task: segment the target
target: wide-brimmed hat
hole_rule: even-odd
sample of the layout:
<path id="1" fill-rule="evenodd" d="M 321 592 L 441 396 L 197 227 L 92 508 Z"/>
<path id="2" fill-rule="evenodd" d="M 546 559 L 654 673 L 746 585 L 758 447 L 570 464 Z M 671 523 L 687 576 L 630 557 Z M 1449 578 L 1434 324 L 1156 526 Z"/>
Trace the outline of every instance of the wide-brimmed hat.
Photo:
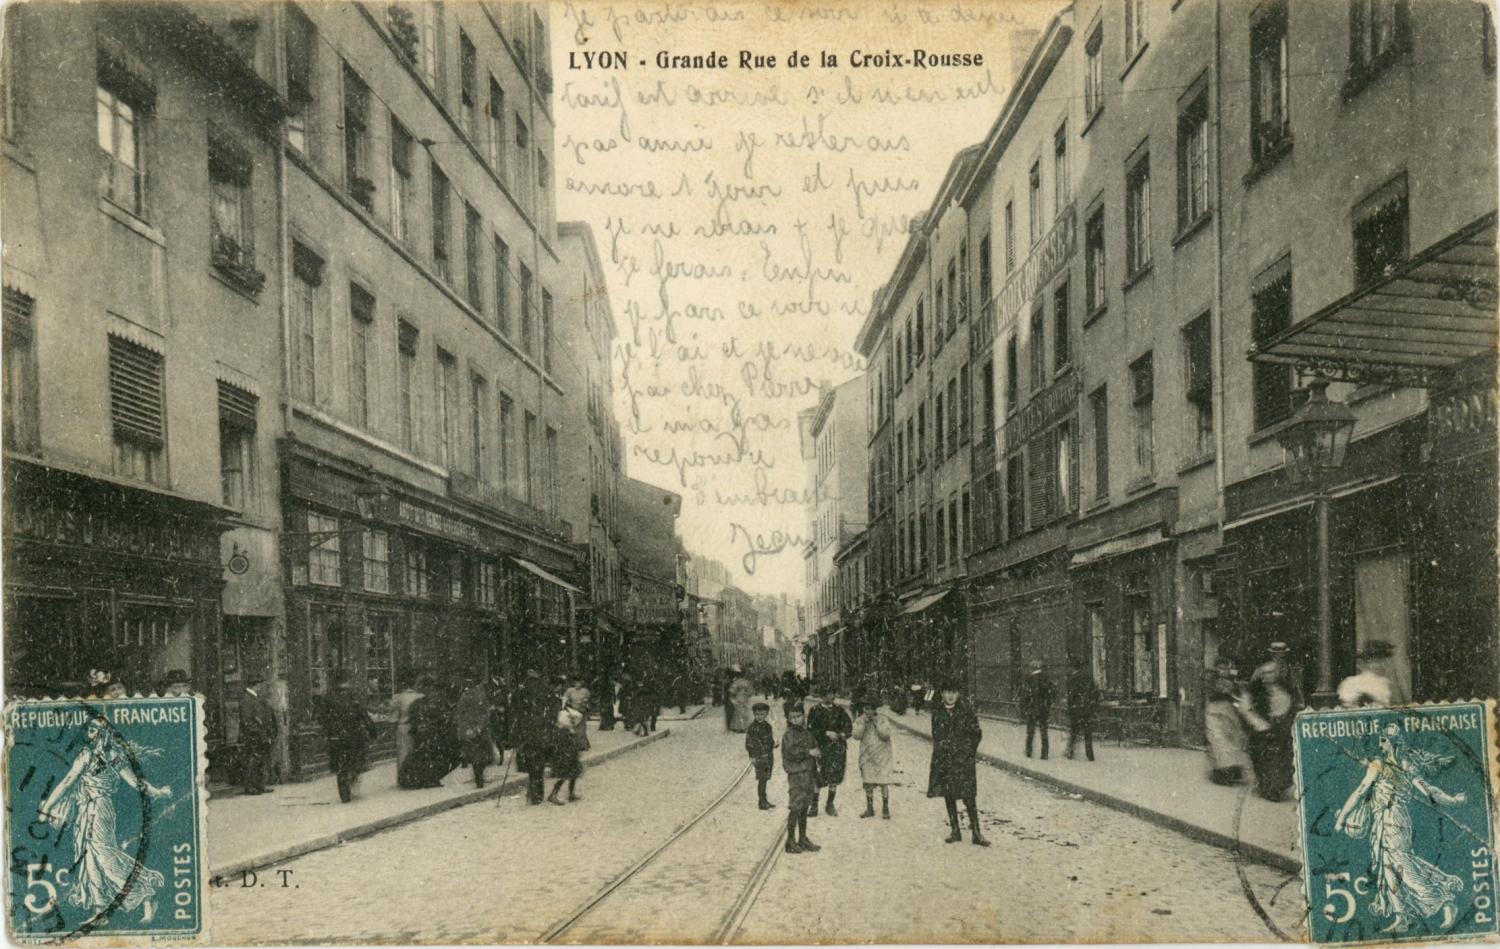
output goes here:
<path id="1" fill-rule="evenodd" d="M 191 678 L 185 670 L 177 669 L 168 670 L 164 677 L 164 682 L 169 685 L 186 684 L 191 684 Z M 247 683 L 253 683 L 261 679 L 262 676 L 252 675 L 246 678 Z"/>
<path id="2" fill-rule="evenodd" d="M 1272 654 L 1281 655 L 1288 654 L 1291 648 L 1284 642 L 1278 641 L 1270 644 L 1267 651 Z"/>
<path id="3" fill-rule="evenodd" d="M 1357 654 L 1357 658 L 1364 660 L 1373 660 L 1391 658 L 1395 653 L 1394 647 L 1390 642 L 1380 639 L 1372 639 L 1367 641 Z"/>

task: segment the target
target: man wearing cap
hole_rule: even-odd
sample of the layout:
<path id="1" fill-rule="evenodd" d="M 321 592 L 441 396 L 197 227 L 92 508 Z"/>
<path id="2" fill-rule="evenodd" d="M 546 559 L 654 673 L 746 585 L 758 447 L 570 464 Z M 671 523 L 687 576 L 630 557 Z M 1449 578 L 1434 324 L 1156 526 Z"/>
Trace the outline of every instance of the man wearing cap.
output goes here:
<path id="1" fill-rule="evenodd" d="M 266 787 L 266 778 L 271 750 L 277 734 L 277 723 L 274 710 L 261 694 L 264 688 L 263 676 L 253 676 L 239 699 L 239 744 L 241 759 L 241 777 L 244 793 L 254 795 L 268 793 L 271 789 Z"/>
<path id="2" fill-rule="evenodd" d="M 517 688 L 509 704 L 510 709 L 511 745 L 517 749 L 515 761 L 517 768 L 528 774 L 528 804 L 538 805 L 543 801 L 546 764 L 551 752 L 553 736 L 555 732 L 558 703 L 538 669 L 534 665 L 527 668 L 525 678 Z"/>
<path id="3" fill-rule="evenodd" d="M 1396 689 L 1393 679 L 1387 672 L 1388 661 L 1394 656 L 1394 648 L 1386 640 L 1372 639 L 1367 641 L 1357 654 L 1357 673 L 1342 680 L 1336 689 L 1341 708 L 1385 708 L 1396 704 Z"/>
<path id="4" fill-rule="evenodd" d="M 1026 720 L 1025 756 L 1032 757 L 1034 733 L 1040 730 L 1040 758 L 1046 761 L 1049 753 L 1049 739 L 1048 720 L 1054 695 L 1053 685 L 1040 660 L 1031 661 L 1029 672 L 1023 683 L 1021 693 L 1021 708 Z"/>
<path id="5" fill-rule="evenodd" d="M 1251 702 L 1245 716 L 1251 727 L 1250 750 L 1256 777 L 1257 793 L 1268 801 L 1279 802 L 1292 780 L 1293 764 L 1292 719 L 1303 704 L 1301 687 L 1288 661 L 1290 649 L 1285 642 L 1273 642 L 1269 648 L 1269 659 L 1252 673 L 1249 689 Z"/>
<path id="6" fill-rule="evenodd" d="M 766 810 L 773 807 L 767 796 L 767 784 L 771 775 L 774 759 L 775 740 L 771 726 L 768 721 L 770 706 L 764 702 L 756 702 L 752 707 L 754 720 L 747 729 L 745 747 L 754 768 L 757 781 L 759 809 Z"/>
<path id="7" fill-rule="evenodd" d="M 820 690 L 822 700 L 808 713 L 807 724 L 821 752 L 817 767 L 817 783 L 820 788 L 827 788 L 826 814 L 831 817 L 837 817 L 835 802 L 837 790 L 844 780 L 847 762 L 847 742 L 853 731 L 853 724 L 847 712 L 834 702 L 834 690 L 826 687 Z M 818 801 L 815 793 L 808 816 L 818 816 Z"/>

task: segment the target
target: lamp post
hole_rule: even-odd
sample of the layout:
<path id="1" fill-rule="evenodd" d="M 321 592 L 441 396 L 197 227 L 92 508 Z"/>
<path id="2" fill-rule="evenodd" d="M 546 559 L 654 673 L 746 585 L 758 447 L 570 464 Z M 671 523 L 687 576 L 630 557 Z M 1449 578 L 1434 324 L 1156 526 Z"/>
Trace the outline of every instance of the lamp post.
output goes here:
<path id="1" fill-rule="evenodd" d="M 1334 695 L 1331 614 L 1331 582 L 1328 479 L 1342 464 L 1356 420 L 1354 414 L 1342 403 L 1329 401 L 1326 394 L 1328 379 L 1316 378 L 1309 383 L 1307 401 L 1276 429 L 1276 438 L 1284 451 L 1286 476 L 1292 484 L 1307 484 L 1312 488 L 1316 527 L 1317 557 L 1318 675 L 1314 698 L 1315 704 L 1325 706 L 1331 703 Z"/>

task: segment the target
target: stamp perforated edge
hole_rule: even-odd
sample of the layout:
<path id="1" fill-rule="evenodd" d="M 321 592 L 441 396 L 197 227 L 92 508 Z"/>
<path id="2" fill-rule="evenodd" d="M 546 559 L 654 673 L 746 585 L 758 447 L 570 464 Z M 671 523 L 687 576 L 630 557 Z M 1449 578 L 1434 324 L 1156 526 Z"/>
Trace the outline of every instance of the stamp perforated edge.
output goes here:
<path id="1" fill-rule="evenodd" d="M 5 937 L 18 945 L 77 945 L 100 949 L 112 947 L 136 947 L 144 944 L 184 946 L 212 944 L 209 890 L 209 855 L 207 809 L 210 796 L 207 780 L 206 722 L 204 716 L 204 697 L 200 692 L 177 697 L 154 693 L 140 693 L 114 698 L 74 695 L 36 696 L 6 701 L 0 716 L 0 730 L 4 731 L 3 759 L 0 763 L 0 786 L 8 790 L 13 736 L 4 726 L 12 709 L 34 704 L 74 703 L 104 705 L 118 702 L 163 699 L 190 699 L 194 724 L 191 735 L 193 746 L 193 792 L 195 800 L 195 826 L 198 848 L 196 892 L 199 906 L 199 926 L 196 932 L 146 930 L 134 933 L 93 933 L 62 939 L 27 936 L 14 931 L 10 918 L 10 876 L 7 857 L 3 890 L 6 910 Z M 10 842 L 11 818 L 9 807 L 1 808 L 0 826 L 8 856 Z"/>
<path id="2" fill-rule="evenodd" d="M 1497 699 L 1469 699 L 1410 703 L 1369 710 L 1384 712 L 1442 708 L 1461 705 L 1478 705 L 1484 708 L 1487 756 L 1485 781 L 1491 838 L 1489 844 L 1493 860 L 1496 852 L 1496 839 L 1500 834 L 1500 749 L 1500 737 L 1497 733 Z M 1293 780 L 1297 798 L 1297 821 L 1294 845 L 1302 860 L 1302 887 L 1306 908 L 1299 934 L 1301 941 L 1315 945 L 1338 946 L 1392 945 L 1402 942 L 1388 937 L 1350 942 L 1316 943 L 1312 941 L 1311 920 L 1314 904 L 1308 869 L 1306 799 L 1304 791 L 1300 744 L 1293 734 L 1294 762 Z M 1424 935 L 1407 941 L 1413 944 L 1460 942 L 1493 941 L 1500 932 L 1500 922 L 1490 933 L 1472 933 L 1437 936 Z M 1304 709 L 1295 716 L 1293 726 L 1302 717 L 1334 712 L 1360 711 L 1335 707 L 1326 709 Z"/>

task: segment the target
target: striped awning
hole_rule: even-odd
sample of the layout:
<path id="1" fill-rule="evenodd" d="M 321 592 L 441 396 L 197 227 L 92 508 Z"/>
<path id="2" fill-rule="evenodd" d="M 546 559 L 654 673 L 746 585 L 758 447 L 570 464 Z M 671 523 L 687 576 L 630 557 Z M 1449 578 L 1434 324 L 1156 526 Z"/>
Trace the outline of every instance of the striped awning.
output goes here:
<path id="1" fill-rule="evenodd" d="M 523 569 L 532 574 L 571 593 L 582 594 L 582 590 L 574 585 L 560 578 L 531 561 L 518 557 L 512 557 L 513 561 Z"/>
<path id="2" fill-rule="evenodd" d="M 905 606 L 901 612 L 905 614 L 916 614 L 925 610 L 943 599 L 949 593 L 948 589 L 939 592 L 920 597 Z"/>
<path id="3" fill-rule="evenodd" d="M 1287 364 L 1336 381 L 1428 388 L 1441 387 L 1455 367 L 1473 360 L 1494 356 L 1497 348 L 1497 214 L 1492 211 L 1411 258 L 1379 280 L 1357 290 L 1251 348 L 1247 358 L 1254 362 Z"/>

